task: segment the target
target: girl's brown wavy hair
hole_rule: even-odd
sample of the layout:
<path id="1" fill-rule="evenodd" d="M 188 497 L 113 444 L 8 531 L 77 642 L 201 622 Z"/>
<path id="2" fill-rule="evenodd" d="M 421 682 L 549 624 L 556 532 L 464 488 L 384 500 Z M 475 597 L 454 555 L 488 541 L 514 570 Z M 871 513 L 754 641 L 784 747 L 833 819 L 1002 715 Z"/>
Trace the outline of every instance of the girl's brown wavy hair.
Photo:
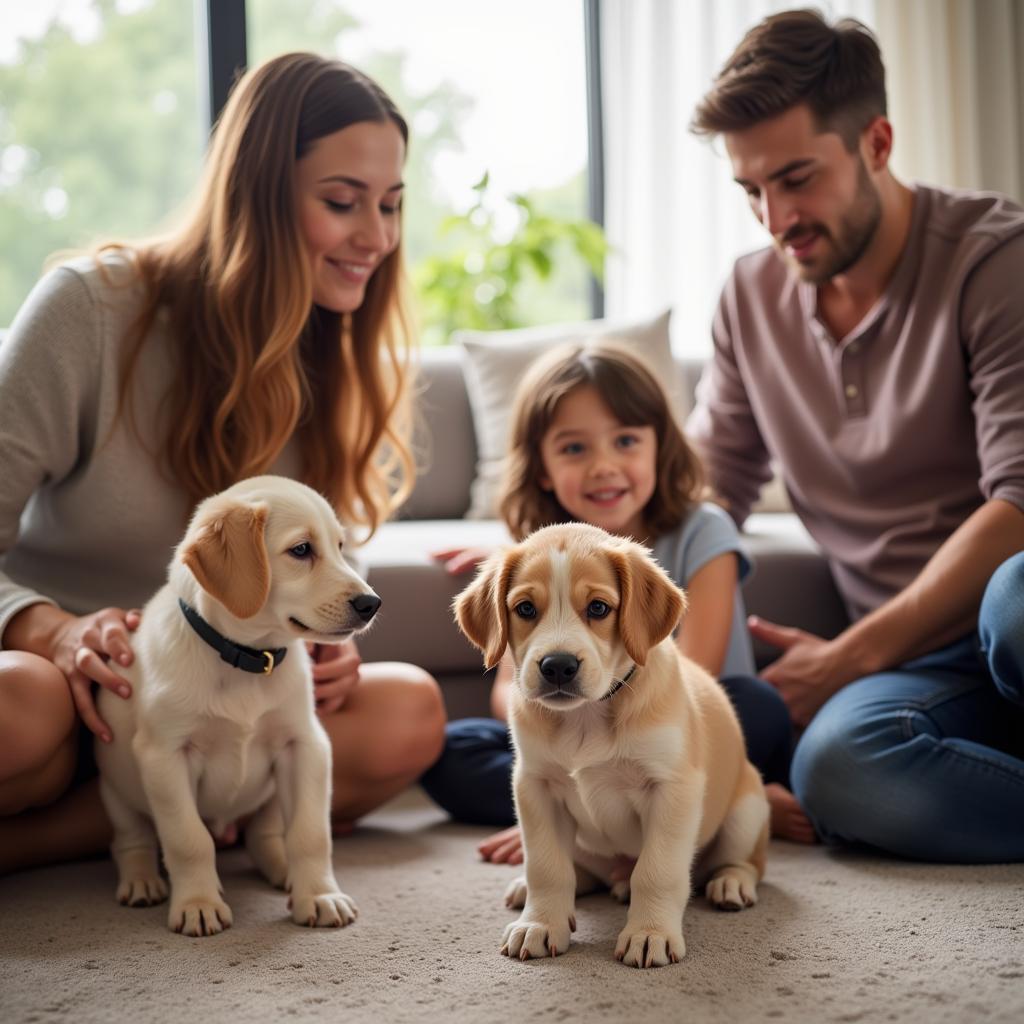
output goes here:
<path id="1" fill-rule="evenodd" d="M 412 336 L 400 246 L 383 260 L 368 282 L 363 303 L 354 314 L 336 314 L 313 305 L 313 276 L 298 224 L 294 186 L 296 164 L 318 139 L 360 122 L 394 123 L 407 144 L 408 127 L 389 97 L 373 81 L 347 65 L 307 53 L 291 53 L 272 59 L 241 77 L 215 127 L 204 172 L 190 210 L 178 231 L 139 244 L 107 243 L 96 247 L 96 259 L 116 250 L 129 260 L 145 289 L 146 301 L 124 348 L 119 410 L 133 420 L 129 388 L 141 351 L 158 313 L 167 320 L 177 366 L 161 411 L 169 426 L 158 457 L 195 503 L 241 479 L 267 471 L 293 435 L 301 453 L 303 481 L 326 495 L 344 521 L 374 530 L 410 491 L 414 470 L 410 453 L 409 362 Z"/>
<path id="2" fill-rule="evenodd" d="M 561 506 L 553 492 L 543 489 L 539 482 L 546 474 L 541 455 L 541 443 L 556 417 L 558 404 L 567 395 L 581 386 L 592 386 L 614 416 L 626 427 L 653 426 L 657 440 L 656 489 L 644 511 L 645 523 L 654 538 L 675 528 L 700 499 L 703 492 L 703 471 L 698 457 L 685 438 L 673 415 L 667 395 L 647 366 L 626 350 L 610 342 L 584 344 L 572 343 L 556 348 L 537 359 L 520 381 L 513 406 L 511 432 L 499 502 L 500 513 L 514 538 L 519 540 L 540 527 L 572 520 L 572 516 Z"/>

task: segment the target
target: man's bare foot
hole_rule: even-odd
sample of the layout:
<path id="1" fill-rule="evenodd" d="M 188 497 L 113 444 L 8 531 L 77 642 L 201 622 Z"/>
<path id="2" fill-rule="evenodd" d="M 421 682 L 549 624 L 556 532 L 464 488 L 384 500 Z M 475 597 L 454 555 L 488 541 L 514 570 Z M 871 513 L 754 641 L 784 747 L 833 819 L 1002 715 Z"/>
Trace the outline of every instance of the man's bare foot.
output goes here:
<path id="1" fill-rule="evenodd" d="M 520 827 L 517 825 L 490 836 L 478 845 L 477 849 L 483 859 L 492 863 L 506 863 L 514 865 L 523 863 L 523 847 Z"/>
<path id="2" fill-rule="evenodd" d="M 771 821 L 770 830 L 772 836 L 809 844 L 814 844 L 818 840 L 813 827 L 794 795 L 780 784 L 771 783 L 765 786 L 765 792 L 771 809 Z"/>

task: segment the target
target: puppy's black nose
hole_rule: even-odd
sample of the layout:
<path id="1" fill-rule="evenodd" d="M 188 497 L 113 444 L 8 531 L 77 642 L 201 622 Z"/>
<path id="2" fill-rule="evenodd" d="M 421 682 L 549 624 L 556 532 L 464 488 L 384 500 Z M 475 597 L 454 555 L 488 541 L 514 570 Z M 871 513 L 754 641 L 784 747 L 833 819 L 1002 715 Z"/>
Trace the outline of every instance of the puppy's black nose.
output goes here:
<path id="1" fill-rule="evenodd" d="M 370 593 L 358 595 L 349 602 L 356 612 L 364 622 L 369 622 L 373 617 L 381 605 L 381 600 L 377 595 Z"/>
<path id="2" fill-rule="evenodd" d="M 543 676 L 551 682 L 559 685 L 567 683 L 573 680 L 579 668 L 579 661 L 574 655 L 566 653 L 559 653 L 546 656 L 540 660 L 540 670 Z"/>

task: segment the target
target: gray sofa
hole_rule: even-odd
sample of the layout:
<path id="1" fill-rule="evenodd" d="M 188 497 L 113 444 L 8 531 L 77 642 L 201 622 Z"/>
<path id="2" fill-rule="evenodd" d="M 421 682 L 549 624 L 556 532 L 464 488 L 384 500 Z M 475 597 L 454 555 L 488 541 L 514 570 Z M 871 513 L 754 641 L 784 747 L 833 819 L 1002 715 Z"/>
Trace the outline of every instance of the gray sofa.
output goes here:
<path id="1" fill-rule="evenodd" d="M 479 654 L 462 637 L 452 619 L 451 602 L 472 576 L 451 577 L 431 554 L 449 547 L 507 543 L 508 537 L 501 522 L 465 519 L 476 456 L 473 422 L 463 371 L 460 348 L 424 349 L 419 394 L 420 423 L 415 443 L 422 468 L 412 495 L 395 520 L 384 525 L 360 552 L 369 568 L 369 580 L 384 601 L 378 624 L 359 642 L 364 661 L 395 660 L 412 662 L 429 670 L 442 684 L 450 717 L 487 713 L 488 688 Z M 745 538 L 756 568 L 743 587 L 748 611 L 781 623 L 799 626 L 824 636 L 834 636 L 848 621 L 827 565 L 794 515 L 786 512 L 756 512 L 745 524 Z M 700 364 L 680 360 L 691 392 L 700 374 Z M 771 651 L 754 645 L 759 665 L 771 659 Z"/>

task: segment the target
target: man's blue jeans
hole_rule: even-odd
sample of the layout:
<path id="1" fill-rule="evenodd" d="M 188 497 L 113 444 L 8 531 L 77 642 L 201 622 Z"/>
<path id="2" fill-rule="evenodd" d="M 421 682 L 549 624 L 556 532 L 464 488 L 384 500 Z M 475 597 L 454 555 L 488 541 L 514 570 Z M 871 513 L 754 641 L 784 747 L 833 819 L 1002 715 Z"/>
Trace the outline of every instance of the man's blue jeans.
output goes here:
<path id="1" fill-rule="evenodd" d="M 920 860 L 971 863 L 1024 861 L 1024 551 L 1007 560 L 991 578 L 981 604 L 977 634 L 894 669 L 856 681 L 842 689 L 823 706 L 797 744 L 791 771 L 793 790 L 825 841 L 863 843 L 894 854 Z"/>

